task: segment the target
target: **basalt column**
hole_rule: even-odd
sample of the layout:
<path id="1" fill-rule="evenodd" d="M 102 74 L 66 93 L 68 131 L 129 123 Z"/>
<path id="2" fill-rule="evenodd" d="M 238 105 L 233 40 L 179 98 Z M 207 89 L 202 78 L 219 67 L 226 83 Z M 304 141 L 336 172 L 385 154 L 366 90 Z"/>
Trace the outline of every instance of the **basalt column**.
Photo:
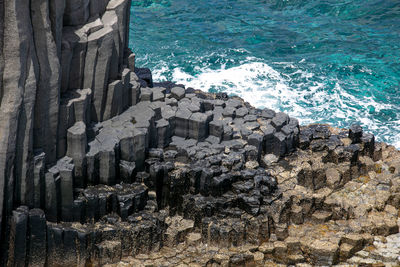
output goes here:
<path id="1" fill-rule="evenodd" d="M 105 111 L 108 117 L 118 115 L 128 108 L 127 103 L 137 103 L 136 94 L 131 93 L 130 70 L 126 71 L 127 57 L 131 53 L 127 48 L 129 19 L 131 0 L 124 0 L 0 0 L 0 239 L 5 253 L 10 232 L 12 211 L 21 205 L 31 209 L 36 208 L 45 209 L 54 202 L 55 220 L 60 220 L 65 212 L 59 212 L 61 205 L 73 209 L 75 204 L 72 198 L 67 203 L 65 199 L 58 199 L 61 195 L 72 196 L 74 186 L 84 187 L 86 183 L 86 154 L 87 139 L 93 138 L 92 122 L 102 121 Z M 74 166 L 67 177 L 63 168 L 56 162 L 61 159 L 65 162 L 73 162 Z M 108 93 L 113 83 L 120 84 L 121 89 Z M 68 131 L 74 125 L 80 125 L 79 136 L 68 136 L 75 135 L 74 128 Z M 53 189 L 55 198 L 48 203 L 46 196 L 52 196 Z M 77 148 L 75 142 L 83 141 L 82 147 Z M 58 170 L 52 175 L 47 174 L 49 169 Z M 68 150 L 68 137 L 72 140 L 71 146 Z M 105 107 L 108 102 L 114 106 L 110 109 Z M 71 158 L 64 158 L 69 150 Z M 64 215 L 72 221 L 72 214 Z M 45 217 L 53 218 L 49 212 Z M 126 104 L 119 106 L 121 101 Z"/>
<path id="2" fill-rule="evenodd" d="M 2 44 L 1 59 L 2 82 L 0 88 L 1 96 L 0 119 L 0 218 L 2 227 L 0 239 L 4 240 L 5 226 L 7 218 L 14 206 L 26 201 L 27 193 L 26 189 L 31 180 L 29 176 L 31 171 L 33 140 L 34 108 L 38 83 L 39 68 L 35 50 L 32 25 L 28 19 L 31 15 L 30 1 L 17 0 L 15 1 L 5 1 L 0 3 L 2 14 L 0 26 L 2 35 L 0 39 Z"/>

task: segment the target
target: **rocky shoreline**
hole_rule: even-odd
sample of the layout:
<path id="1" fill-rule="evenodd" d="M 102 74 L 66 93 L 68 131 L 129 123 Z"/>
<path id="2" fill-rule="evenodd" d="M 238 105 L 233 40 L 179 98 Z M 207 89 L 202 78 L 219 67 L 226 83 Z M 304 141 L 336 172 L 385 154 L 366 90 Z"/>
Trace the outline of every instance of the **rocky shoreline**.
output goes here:
<path id="1" fill-rule="evenodd" d="M 400 262 L 400 242 L 398 214 L 400 206 L 400 151 L 383 143 L 376 143 L 373 135 L 364 132 L 360 126 L 354 125 L 349 129 L 338 129 L 319 124 L 303 126 L 286 114 L 268 109 L 258 110 L 237 97 L 228 97 L 225 93 L 211 94 L 169 82 L 153 83 L 150 69 L 135 67 L 135 56 L 128 48 L 129 12 L 131 0 L 104 0 L 48 1 L 0 1 L 1 52 L 0 57 L 0 171 L 1 266 L 236 266 L 311 265 L 398 266 Z"/>

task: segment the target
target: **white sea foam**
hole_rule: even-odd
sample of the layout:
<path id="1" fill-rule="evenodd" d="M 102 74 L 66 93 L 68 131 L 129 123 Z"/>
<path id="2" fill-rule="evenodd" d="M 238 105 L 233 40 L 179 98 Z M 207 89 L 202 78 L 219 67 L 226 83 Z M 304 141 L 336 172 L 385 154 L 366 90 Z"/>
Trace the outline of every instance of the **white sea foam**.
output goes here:
<path id="1" fill-rule="evenodd" d="M 328 93 L 325 87 L 325 83 L 315 81 L 314 74 L 298 66 L 306 61 L 302 60 L 298 63 L 284 62 L 273 63 L 294 70 L 291 74 L 282 74 L 266 63 L 249 57 L 239 66 L 228 68 L 223 64 L 220 69 L 202 68 L 198 67 L 194 69 L 200 73 L 192 76 L 179 67 L 168 70 L 167 64 L 161 65 L 153 73 L 155 80 L 165 80 L 171 77 L 173 81 L 198 89 L 223 91 L 241 97 L 246 101 L 259 108 L 266 107 L 287 112 L 292 116 L 297 117 L 302 124 L 317 122 L 328 122 L 340 127 L 348 127 L 351 122 L 358 121 L 369 130 L 378 135 L 378 140 L 385 140 L 400 148 L 400 134 L 387 134 L 392 129 L 400 129 L 400 121 L 384 122 L 376 120 L 369 112 L 370 107 L 374 108 L 376 113 L 384 109 L 393 109 L 392 105 L 377 102 L 373 97 L 357 97 L 349 93 L 341 87 L 339 81 L 328 81 L 336 84 Z M 305 81 L 300 84 L 296 84 L 291 81 L 295 75 Z M 318 81 L 325 81 L 327 77 L 319 77 Z"/>
<path id="2" fill-rule="evenodd" d="M 172 74 L 174 82 L 186 84 L 189 87 L 205 90 L 214 89 L 236 95 L 240 96 L 253 105 L 260 108 L 265 107 L 277 109 L 282 109 L 282 102 L 288 102 L 296 104 L 295 99 L 300 97 L 287 86 L 287 79 L 281 75 L 271 67 L 265 63 L 261 62 L 248 62 L 236 67 L 228 68 L 224 66 L 217 70 L 207 69 L 203 69 L 199 75 L 195 76 L 189 74 L 185 72 L 180 68 L 173 69 Z M 163 79 L 167 78 L 163 74 L 166 70 L 165 66 L 154 72 L 155 79 Z M 292 109 L 297 113 L 305 115 L 310 112 L 299 105 Z"/>

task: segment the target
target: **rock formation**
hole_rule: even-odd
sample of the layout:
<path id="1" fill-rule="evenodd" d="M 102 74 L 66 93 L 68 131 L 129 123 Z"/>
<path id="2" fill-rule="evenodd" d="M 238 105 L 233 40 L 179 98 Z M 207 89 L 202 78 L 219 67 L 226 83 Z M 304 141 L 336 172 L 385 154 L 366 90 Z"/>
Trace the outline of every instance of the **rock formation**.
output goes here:
<path id="1" fill-rule="evenodd" d="M 400 251 L 396 245 L 399 239 L 398 213 L 400 206 L 400 152 L 389 146 L 375 142 L 374 136 L 364 132 L 357 124 L 346 130 L 318 124 L 300 127 L 298 121 L 284 113 L 266 109 L 256 109 L 237 97 L 229 97 L 224 93 L 210 94 L 168 82 L 154 83 L 150 70 L 135 67 L 135 56 L 128 48 L 128 37 L 130 0 L 61 0 L 45 1 L 0 0 L 0 137 L 0 214 L 1 266 L 269 266 L 273 263 L 327 265 L 343 263 L 360 264 L 400 264 Z"/>

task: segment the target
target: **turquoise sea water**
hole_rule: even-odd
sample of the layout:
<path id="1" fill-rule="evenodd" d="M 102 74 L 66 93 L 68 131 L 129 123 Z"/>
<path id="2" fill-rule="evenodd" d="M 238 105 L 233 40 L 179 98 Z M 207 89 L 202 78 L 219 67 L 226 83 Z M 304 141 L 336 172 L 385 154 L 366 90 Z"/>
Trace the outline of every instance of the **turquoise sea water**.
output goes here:
<path id="1" fill-rule="evenodd" d="M 400 0 L 313 0 L 141 0 L 133 0 L 131 12 L 130 46 L 137 55 L 137 65 L 152 68 L 155 81 L 170 80 L 199 89 L 213 91 L 223 91 L 241 96 L 247 101 L 260 108 L 267 107 L 286 112 L 300 119 L 301 124 L 315 122 L 328 123 L 341 127 L 347 127 L 353 122 L 358 121 L 368 130 L 374 133 L 379 140 L 388 142 L 400 148 Z"/>

